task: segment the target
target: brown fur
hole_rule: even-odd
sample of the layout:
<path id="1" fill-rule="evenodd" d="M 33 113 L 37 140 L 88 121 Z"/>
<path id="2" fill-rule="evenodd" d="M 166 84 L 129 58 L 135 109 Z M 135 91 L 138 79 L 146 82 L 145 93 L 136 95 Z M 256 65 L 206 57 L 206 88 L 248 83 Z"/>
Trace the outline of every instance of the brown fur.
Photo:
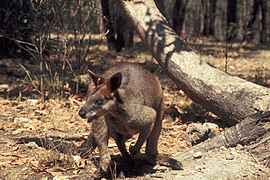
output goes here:
<path id="1" fill-rule="evenodd" d="M 107 151 L 108 140 L 109 136 L 114 139 L 122 155 L 129 161 L 132 159 L 125 146 L 125 142 L 135 134 L 139 132 L 139 137 L 134 146 L 130 146 L 129 151 L 132 155 L 138 154 L 144 142 L 147 141 L 146 145 L 145 156 L 146 161 L 153 164 L 156 163 L 158 152 L 157 146 L 160 133 L 163 115 L 163 98 L 161 86 L 157 78 L 153 75 L 138 65 L 130 64 L 122 64 L 120 65 L 114 66 L 106 71 L 99 77 L 92 73 L 90 74 L 94 82 L 95 86 L 94 90 L 89 90 L 88 93 L 87 101 L 81 109 L 79 113 L 82 118 L 87 118 L 88 122 L 92 121 L 92 129 L 93 131 L 84 145 L 87 146 L 87 143 L 92 143 L 92 145 L 98 147 L 100 154 L 100 166 L 103 171 L 107 171 L 109 166 L 110 157 Z M 94 144 L 89 140 L 95 140 Z"/>

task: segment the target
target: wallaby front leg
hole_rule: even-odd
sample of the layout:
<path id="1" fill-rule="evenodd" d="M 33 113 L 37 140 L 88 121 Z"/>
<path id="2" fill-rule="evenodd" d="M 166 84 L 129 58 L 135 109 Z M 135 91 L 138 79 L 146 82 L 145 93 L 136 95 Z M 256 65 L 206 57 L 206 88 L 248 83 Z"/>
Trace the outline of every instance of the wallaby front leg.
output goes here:
<path id="1" fill-rule="evenodd" d="M 92 121 L 92 130 L 94 138 L 96 141 L 97 146 L 99 151 L 100 157 L 100 167 L 102 171 L 107 172 L 109 169 L 111 159 L 109 154 L 108 151 L 108 128 L 104 117 L 100 117 L 99 119 L 96 119 Z"/>

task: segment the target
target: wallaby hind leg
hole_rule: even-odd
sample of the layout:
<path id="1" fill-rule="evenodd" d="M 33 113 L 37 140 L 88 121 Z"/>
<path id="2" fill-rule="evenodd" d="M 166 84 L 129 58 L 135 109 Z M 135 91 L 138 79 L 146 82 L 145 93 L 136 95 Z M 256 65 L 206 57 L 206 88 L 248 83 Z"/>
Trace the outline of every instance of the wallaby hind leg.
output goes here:
<path id="1" fill-rule="evenodd" d="M 127 140 L 131 138 L 131 134 L 130 136 L 126 136 L 119 134 L 115 135 L 114 134 L 114 138 L 118 147 L 118 148 L 120 151 L 122 155 L 123 156 L 129 160 L 131 160 L 131 157 L 126 148 L 125 144 L 126 140 Z"/>
<path id="2" fill-rule="evenodd" d="M 137 106 L 132 106 L 132 110 L 131 111 L 129 111 L 133 113 L 128 115 L 131 117 L 129 118 L 135 120 L 134 124 L 135 124 L 139 127 L 139 136 L 134 146 L 130 146 L 129 148 L 129 152 L 133 155 L 140 153 L 140 150 L 143 144 L 148 138 L 153 128 L 157 115 L 156 111 L 152 108 L 148 106 L 140 105 L 135 105 Z M 139 125 L 139 126 L 137 125 L 138 123 Z"/>
<path id="3" fill-rule="evenodd" d="M 117 145 L 117 146 L 125 160 L 128 165 L 129 166 L 133 166 L 134 164 L 133 160 L 131 156 L 128 152 L 125 145 L 125 142 L 133 136 L 131 135 L 124 135 L 113 132 L 110 132 L 110 136 L 114 139 Z"/>
<path id="4" fill-rule="evenodd" d="M 153 124 L 154 126 L 153 122 L 152 124 L 150 124 L 146 127 L 140 131 L 138 139 L 133 147 L 132 144 L 129 148 L 129 152 L 133 155 L 139 154 L 140 152 L 140 150 L 144 142 L 146 141 L 150 134 L 153 128 Z"/>
<path id="5" fill-rule="evenodd" d="M 163 102 L 161 99 L 160 106 L 158 109 L 156 120 L 152 131 L 148 139 L 147 140 L 145 156 L 146 161 L 149 163 L 154 164 L 156 163 L 156 159 L 158 154 L 158 141 L 162 127 L 163 111 Z"/>
<path id="6" fill-rule="evenodd" d="M 122 155 L 123 156 L 128 159 L 131 159 L 131 157 L 126 148 L 125 143 L 126 141 L 132 137 L 132 135 L 126 134 L 124 135 L 117 132 L 116 131 L 111 124 L 112 122 L 116 122 L 119 121 L 112 116 L 108 115 L 106 117 L 105 115 L 106 121 L 111 128 L 109 130 L 109 135 L 114 139 L 116 143 L 118 148 Z"/>

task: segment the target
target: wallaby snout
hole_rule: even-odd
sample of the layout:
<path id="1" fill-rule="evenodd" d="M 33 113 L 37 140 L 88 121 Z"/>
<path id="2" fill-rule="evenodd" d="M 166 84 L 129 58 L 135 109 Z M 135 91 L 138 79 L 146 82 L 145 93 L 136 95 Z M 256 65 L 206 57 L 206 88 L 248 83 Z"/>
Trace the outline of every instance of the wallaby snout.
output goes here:
<path id="1" fill-rule="evenodd" d="M 87 119 L 87 121 L 88 123 L 92 121 L 92 120 L 96 118 L 97 114 L 95 111 L 91 111 L 87 112 L 84 108 L 82 108 L 78 111 L 80 112 L 78 113 L 81 118 L 86 119 Z"/>
<path id="2" fill-rule="evenodd" d="M 81 118 L 86 118 L 86 111 L 85 110 L 81 108 L 78 113 Z"/>

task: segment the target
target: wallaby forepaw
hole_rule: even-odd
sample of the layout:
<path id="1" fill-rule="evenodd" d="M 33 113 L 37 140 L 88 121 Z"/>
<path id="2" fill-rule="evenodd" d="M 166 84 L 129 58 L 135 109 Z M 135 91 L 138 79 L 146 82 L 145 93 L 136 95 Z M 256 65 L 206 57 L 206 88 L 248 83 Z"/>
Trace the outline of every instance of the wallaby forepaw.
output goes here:
<path id="1" fill-rule="evenodd" d="M 110 164 L 111 160 L 110 157 L 106 157 L 106 158 L 101 159 L 100 164 L 100 170 L 104 172 L 109 172 L 110 168 Z"/>

